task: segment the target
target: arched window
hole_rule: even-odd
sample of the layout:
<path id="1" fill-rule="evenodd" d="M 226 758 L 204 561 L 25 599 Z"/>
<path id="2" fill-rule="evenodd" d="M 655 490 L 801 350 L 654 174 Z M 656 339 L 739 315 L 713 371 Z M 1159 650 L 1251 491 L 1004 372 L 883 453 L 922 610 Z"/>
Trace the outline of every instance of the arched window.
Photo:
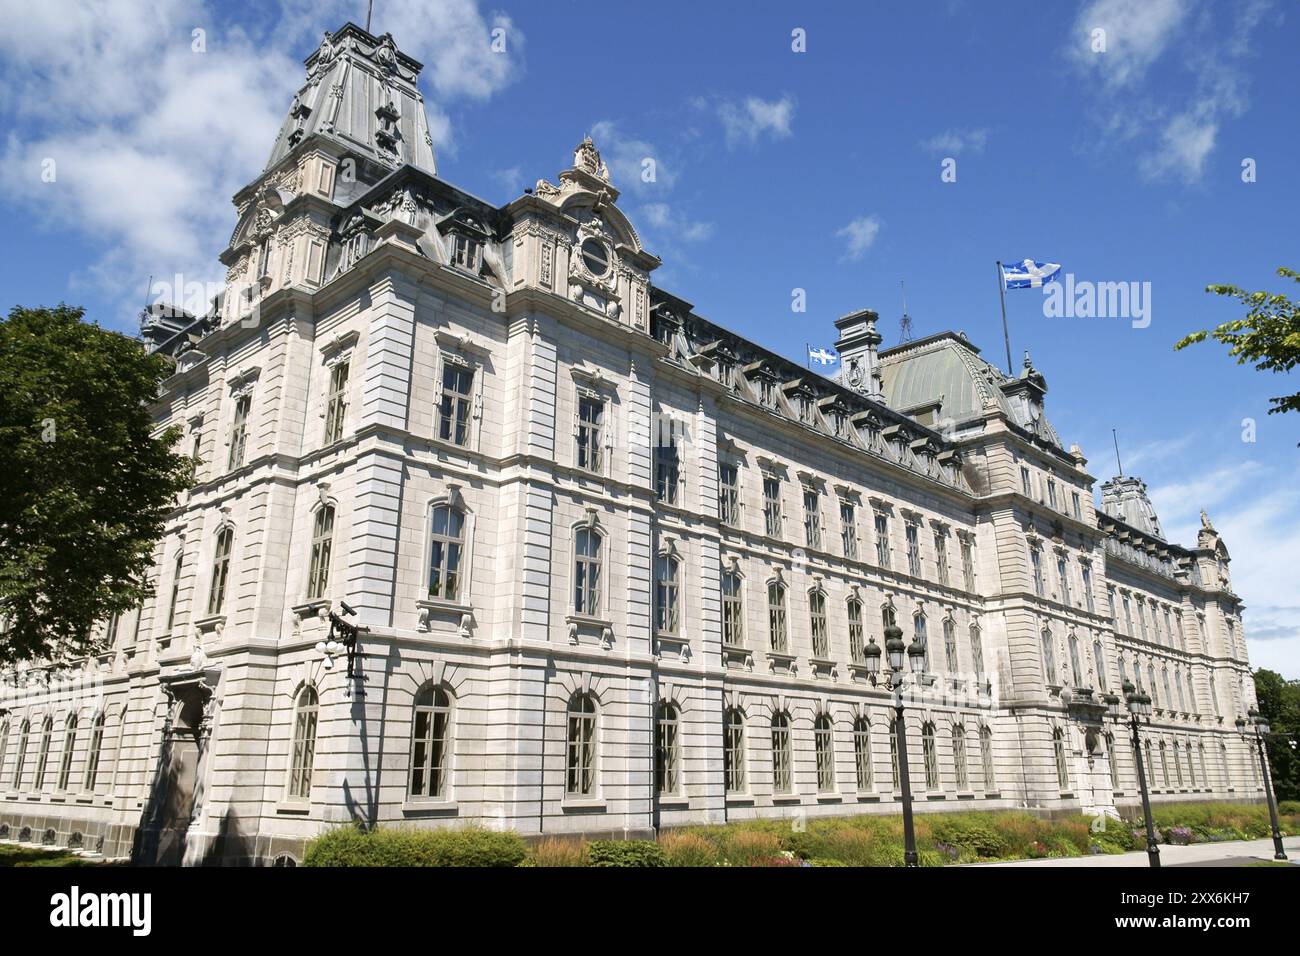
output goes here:
<path id="1" fill-rule="evenodd" d="M 870 726 L 868 719 L 864 716 L 860 716 L 855 720 L 853 729 L 856 778 L 858 792 L 864 792 L 871 790 L 873 783 Z"/>
<path id="2" fill-rule="evenodd" d="M 746 788 L 746 773 L 744 715 L 738 708 L 733 707 L 727 709 L 724 715 L 725 735 L 724 762 L 724 770 L 727 792 L 734 793 L 744 792 Z"/>
<path id="3" fill-rule="evenodd" d="M 737 647 L 742 645 L 744 632 L 743 621 L 742 580 L 738 571 L 723 571 L 721 578 L 723 639 L 725 645 Z"/>
<path id="4" fill-rule="evenodd" d="M 983 680 L 985 668 L 981 629 L 978 625 L 972 624 L 969 630 L 972 657 L 974 664 L 977 679 Z"/>
<path id="5" fill-rule="evenodd" d="M 951 618 L 946 618 L 943 622 L 944 641 L 946 666 L 949 673 L 954 675 L 959 672 L 958 650 L 955 632 L 955 625 Z"/>
<path id="6" fill-rule="evenodd" d="M 828 637 L 828 630 L 825 595 L 821 590 L 815 590 L 808 593 L 809 601 L 812 656 L 824 660 L 829 656 Z"/>
<path id="7" fill-rule="evenodd" d="M 1053 733 L 1053 744 L 1059 789 L 1064 792 L 1069 790 L 1069 779 L 1063 728 L 1056 728 Z"/>
<path id="8" fill-rule="evenodd" d="M 779 653 L 785 653 L 788 647 L 785 602 L 785 589 L 783 585 L 775 581 L 768 584 L 769 631 L 772 650 Z"/>
<path id="9" fill-rule="evenodd" d="M 958 792 L 965 792 L 970 790 L 967 762 L 965 731 L 963 725 L 957 724 L 952 727 L 952 739 L 956 785 Z"/>
<path id="10" fill-rule="evenodd" d="M 1150 693 L 1153 699 L 1153 703 L 1157 709 L 1160 705 L 1156 684 L 1156 677 L 1153 665 L 1148 665 L 1148 676 Z"/>
<path id="11" fill-rule="evenodd" d="M 314 763 L 318 714 L 318 697 L 315 689 L 308 684 L 299 692 L 296 701 L 288 791 L 288 796 L 293 799 L 307 800 L 310 796 L 312 772 Z"/>
<path id="12" fill-rule="evenodd" d="M 1175 671 L 1175 681 L 1176 693 L 1178 704 L 1178 709 L 1185 712 L 1187 709 L 1185 705 L 1185 700 L 1184 696 L 1182 675 L 1180 671 Z"/>
<path id="13" fill-rule="evenodd" d="M 436 799 L 445 797 L 448 772 L 448 755 L 450 740 L 451 700 L 444 688 L 429 685 L 423 688 L 415 697 L 412 728 L 409 793 L 412 798 Z"/>
<path id="14" fill-rule="evenodd" d="M 668 635 L 677 635 L 679 628 L 679 560 L 671 554 L 659 554 L 656 559 L 655 568 L 656 628 L 658 633 Z"/>
<path id="15" fill-rule="evenodd" d="M 465 515 L 462 511 L 447 504 L 438 504 L 431 509 L 428 599 L 455 602 L 461 600 L 462 566 L 464 548 Z"/>
<path id="16" fill-rule="evenodd" d="M 680 764 L 679 751 L 679 716 L 677 708 L 671 703 L 664 701 L 658 707 L 656 726 L 656 789 L 659 794 L 674 794 L 678 792 Z"/>
<path id="17" fill-rule="evenodd" d="M 1106 666 L 1100 639 L 1094 641 L 1093 646 L 1093 655 L 1099 689 L 1105 692 L 1107 689 Z"/>
<path id="18" fill-rule="evenodd" d="M 1145 754 L 1145 771 L 1148 777 L 1150 784 L 1154 787 L 1155 779 L 1155 766 L 1153 758 L 1153 749 L 1151 739 L 1146 739 L 1143 743 Z"/>
<path id="19" fill-rule="evenodd" d="M 925 778 L 925 785 L 927 790 L 933 791 L 939 789 L 940 781 L 934 723 L 926 722 L 922 728 L 922 747 L 924 760 Z"/>
<path id="20" fill-rule="evenodd" d="M 1050 685 L 1058 685 L 1054 651 L 1054 643 L 1052 635 L 1049 629 L 1044 629 L 1041 634 L 1041 643 L 1044 671 L 1046 682 Z"/>
<path id="21" fill-rule="evenodd" d="M 1159 750 L 1164 788 L 1171 789 L 1171 781 L 1166 743 L 1162 740 L 1159 745 Z"/>
<path id="22" fill-rule="evenodd" d="M 1188 784 L 1194 791 L 1197 786 L 1195 772 L 1193 761 L 1193 748 L 1189 741 L 1185 746 L 1185 756 L 1187 768 Z"/>
<path id="23" fill-rule="evenodd" d="M 1233 790 L 1230 776 L 1227 749 L 1225 744 L 1220 745 L 1221 768 L 1224 790 Z"/>
<path id="24" fill-rule="evenodd" d="M 889 740 L 891 763 L 891 790 L 897 791 L 900 786 L 900 773 L 897 734 L 898 728 L 896 718 L 891 718 L 889 725 Z"/>
<path id="25" fill-rule="evenodd" d="M 1203 789 L 1207 791 L 1213 788 L 1209 778 L 1206 760 L 1204 743 L 1198 744 L 1198 756 L 1200 768 L 1202 790 Z"/>
<path id="26" fill-rule="evenodd" d="M 790 717 L 782 711 L 772 714 L 771 723 L 771 735 L 774 793 L 784 794 L 793 792 Z"/>
<path id="27" fill-rule="evenodd" d="M 57 789 L 62 792 L 68 789 L 73 757 L 75 752 L 77 729 L 77 718 L 75 714 L 69 714 L 65 726 L 65 736 L 57 784 Z"/>
<path id="28" fill-rule="evenodd" d="M 575 537 L 575 572 L 574 609 L 576 613 L 595 617 L 599 611 L 602 558 L 601 554 L 602 536 L 596 529 L 588 527 L 578 528 Z"/>
<path id="29" fill-rule="evenodd" d="M 864 651 L 865 647 L 862 611 L 862 602 L 855 597 L 848 598 L 846 607 L 847 613 L 850 659 L 857 664 L 865 661 Z"/>
<path id="30" fill-rule="evenodd" d="M 1162 680 L 1166 707 L 1172 710 L 1174 706 L 1175 700 L 1174 695 L 1171 693 L 1168 667 L 1162 668 Z"/>
<path id="31" fill-rule="evenodd" d="M 228 580 L 233 541 L 233 528 L 225 527 L 218 532 L 214 553 L 212 574 L 208 608 L 208 615 L 215 615 L 220 613 L 224 604 Z"/>
<path id="32" fill-rule="evenodd" d="M 101 758 L 105 721 L 105 716 L 102 712 L 97 715 L 92 723 L 87 753 L 84 780 L 84 791 L 92 793 L 96 791 L 98 779 L 98 772 Z"/>
<path id="33" fill-rule="evenodd" d="M 596 756 L 597 706 L 591 695 L 577 692 L 571 699 L 568 707 L 567 740 L 566 793 L 573 796 L 591 796 L 595 794 L 596 780 Z"/>
<path id="34" fill-rule="evenodd" d="M 1115 746 L 1115 739 L 1112 733 L 1106 732 L 1105 737 L 1108 759 L 1110 780 L 1113 791 L 1118 791 L 1120 787 L 1118 767 L 1118 753 Z"/>
<path id="35" fill-rule="evenodd" d="M 307 600 L 316 600 L 325 597 L 328 584 L 335 516 L 335 508 L 331 505 L 324 505 L 317 510 L 314 520 L 308 579 Z"/>
<path id="36" fill-rule="evenodd" d="M 21 790 L 24 772 L 24 765 L 28 747 L 30 732 L 30 721 L 24 720 L 20 727 L 18 745 L 12 784 L 13 790 Z"/>
<path id="37" fill-rule="evenodd" d="M 835 785 L 832 720 L 828 715 L 822 714 L 817 717 L 814 723 L 814 737 L 818 790 L 823 793 L 835 791 Z"/>
<path id="38" fill-rule="evenodd" d="M 52 732 L 53 726 L 52 717 L 47 716 L 42 725 L 41 735 L 33 789 L 39 791 L 44 788 L 45 778 L 52 738 Z"/>
<path id="39" fill-rule="evenodd" d="M 914 625 L 914 632 L 915 638 L 925 652 L 923 659 L 923 672 L 930 673 L 930 660 L 928 654 L 927 620 L 924 612 L 919 612 L 913 617 Z"/>
<path id="40" fill-rule="evenodd" d="M 1120 687 L 1122 688 L 1124 683 L 1129 681 L 1125 659 L 1122 654 L 1118 658 L 1118 662 L 1120 681 Z"/>
<path id="41" fill-rule="evenodd" d="M 881 611 L 882 627 L 887 628 L 896 625 L 896 616 L 894 608 L 891 604 L 886 603 L 881 606 Z"/>
<path id="42" fill-rule="evenodd" d="M 1172 760 L 1174 768 L 1177 787 L 1181 789 L 1184 787 L 1184 780 L 1181 759 L 1181 749 L 1178 741 L 1174 741 L 1172 745 Z"/>
<path id="43" fill-rule="evenodd" d="M 980 744 L 982 768 L 984 779 L 983 784 L 986 793 L 996 792 L 997 788 L 992 743 L 992 730 L 987 726 L 980 726 Z"/>
<path id="44" fill-rule="evenodd" d="M 1070 634 L 1068 642 L 1068 648 L 1070 656 L 1071 672 L 1074 687 L 1083 687 L 1083 676 L 1080 663 L 1079 642 L 1076 635 Z"/>
<path id="45" fill-rule="evenodd" d="M 0 773 L 2 773 L 6 762 L 8 746 L 10 734 L 10 724 L 7 719 L 0 724 Z"/>

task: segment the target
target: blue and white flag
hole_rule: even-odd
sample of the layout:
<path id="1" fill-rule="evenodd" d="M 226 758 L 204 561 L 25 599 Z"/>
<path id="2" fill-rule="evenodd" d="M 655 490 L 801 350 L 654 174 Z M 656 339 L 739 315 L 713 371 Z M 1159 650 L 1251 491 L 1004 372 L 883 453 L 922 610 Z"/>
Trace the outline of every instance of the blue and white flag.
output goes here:
<path id="1" fill-rule="evenodd" d="M 833 364 L 839 360 L 839 354 L 832 349 L 822 347 L 814 348 L 809 346 L 807 350 L 808 354 L 808 359 L 810 363 L 815 362 L 824 366 Z"/>
<path id="2" fill-rule="evenodd" d="M 1026 259 L 1014 264 L 1001 263 L 1004 286 L 1006 290 L 1040 287 L 1054 280 L 1061 269 L 1061 264 L 1055 263 L 1038 262 L 1030 259 Z"/>

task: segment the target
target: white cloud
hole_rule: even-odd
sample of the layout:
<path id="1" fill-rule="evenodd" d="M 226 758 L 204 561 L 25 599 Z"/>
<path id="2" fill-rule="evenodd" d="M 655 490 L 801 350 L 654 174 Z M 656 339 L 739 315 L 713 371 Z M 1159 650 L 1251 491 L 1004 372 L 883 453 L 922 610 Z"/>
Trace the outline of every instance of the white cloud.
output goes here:
<path id="1" fill-rule="evenodd" d="M 755 96 L 748 96 L 742 100 L 722 99 L 717 104 L 717 112 L 724 129 L 727 144 L 730 148 L 741 143 L 755 144 L 762 136 L 767 135 L 774 139 L 789 138 L 796 104 L 792 96 L 786 95 L 776 100 L 764 100 Z"/>
<path id="2" fill-rule="evenodd" d="M 855 219 L 836 232 L 836 236 L 845 238 L 847 242 L 844 259 L 853 260 L 860 259 L 874 243 L 883 224 L 878 217 L 871 215 L 865 215 Z"/>
<path id="3" fill-rule="evenodd" d="M 640 217 L 652 229 L 660 231 L 668 237 L 687 242 L 703 241 L 711 237 L 714 226 L 711 222 L 692 221 L 683 216 L 677 209 L 666 203 L 658 202 L 644 205 L 640 209 Z"/>
<path id="4" fill-rule="evenodd" d="M 1175 176 L 1187 183 L 1193 183 L 1201 179 L 1207 158 L 1214 147 L 1219 125 L 1211 116 L 1197 116 L 1193 114 L 1179 114 L 1167 122 L 1161 131 L 1159 147 L 1141 157 L 1140 168 L 1144 176 L 1154 180 Z"/>
<path id="5" fill-rule="evenodd" d="M 1093 0 L 1081 9 L 1072 28 L 1069 53 L 1084 69 L 1099 73 L 1108 89 L 1118 89 L 1129 86 L 1142 79 L 1148 69 L 1163 53 L 1190 8 L 1189 0 Z M 1104 30 L 1105 52 L 1097 52 L 1094 48 L 1094 30 Z"/>
<path id="6" fill-rule="evenodd" d="M 962 130 L 947 130 L 918 144 L 921 149 L 927 152 L 951 156 L 955 156 L 966 150 L 976 153 L 982 152 L 987 142 L 989 131 L 985 128 Z"/>
<path id="7" fill-rule="evenodd" d="M 675 156 L 647 141 L 626 134 L 618 124 L 610 120 L 600 120 L 592 126 L 590 134 L 605 163 L 609 167 L 612 183 L 621 190 L 641 194 L 670 191 L 677 181 L 677 162 Z"/>
<path id="8" fill-rule="evenodd" d="M 304 78 L 302 60 L 314 49 L 324 25 L 335 30 L 356 13 L 353 3 L 284 0 L 269 11 L 275 17 L 262 36 L 225 24 L 225 11 L 197 0 L 93 0 L 73 5 L 0 0 L 0 18 L 23 27 L 0 34 L 0 113 L 10 127 L 0 157 L 11 174 L 0 179 L 0 195 L 32 211 L 39 222 L 85 240 L 100 256 L 73 283 L 93 284 L 123 308 L 116 325 L 131 327 L 149 274 L 203 282 L 218 280 L 223 271 L 216 259 L 235 223 L 230 197 L 262 170 L 291 97 Z M 504 18 L 484 19 L 475 0 L 388 0 L 375 28 L 393 31 L 400 48 L 426 63 L 426 84 L 441 101 L 461 97 L 480 100 L 513 78 L 523 38 Z M 448 145 L 451 125 L 444 111 L 429 103 L 430 128 L 436 144 Z M 490 23 L 507 26 L 507 55 L 490 52 Z M 42 161 L 55 161 L 57 180 L 42 182 Z M 192 50 L 192 31 L 203 29 L 204 53 Z"/>

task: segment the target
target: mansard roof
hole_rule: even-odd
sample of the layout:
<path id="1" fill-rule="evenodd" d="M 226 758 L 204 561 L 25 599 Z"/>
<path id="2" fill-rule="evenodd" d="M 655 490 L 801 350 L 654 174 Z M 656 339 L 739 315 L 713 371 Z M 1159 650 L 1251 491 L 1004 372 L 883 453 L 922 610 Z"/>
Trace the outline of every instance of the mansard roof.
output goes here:
<path id="1" fill-rule="evenodd" d="M 1144 481 L 1138 477 L 1121 475 L 1101 484 L 1101 511 L 1162 542 L 1166 540 Z"/>
<path id="2" fill-rule="evenodd" d="M 301 142 L 314 135 L 334 141 L 348 149 L 393 168 L 408 164 L 436 174 L 436 164 L 423 100 L 416 83 L 423 64 L 398 51 L 390 33 L 377 37 L 351 22 L 332 34 L 326 33 L 319 48 L 306 60 L 307 80 L 294 96 L 267 163 L 267 170 L 277 165 Z"/>
<path id="3" fill-rule="evenodd" d="M 1059 436 L 1042 411 L 1041 395 L 1046 389 L 1041 377 L 1030 365 L 1019 379 L 1010 377 L 981 357 L 979 348 L 969 341 L 963 332 L 944 331 L 921 339 L 896 345 L 879 353 L 885 401 L 904 415 L 931 408 L 934 420 L 947 420 L 956 423 L 981 416 L 985 411 L 998 410 L 1015 426 L 1059 450 L 1063 447 Z M 1027 401 L 1012 400 L 1016 394 L 1027 387 L 1036 393 Z"/>

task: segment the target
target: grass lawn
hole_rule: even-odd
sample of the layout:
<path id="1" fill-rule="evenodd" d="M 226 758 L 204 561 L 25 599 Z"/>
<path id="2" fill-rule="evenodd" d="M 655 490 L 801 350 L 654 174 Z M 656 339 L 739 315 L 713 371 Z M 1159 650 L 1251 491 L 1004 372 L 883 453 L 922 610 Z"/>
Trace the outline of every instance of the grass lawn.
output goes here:
<path id="1" fill-rule="evenodd" d="M 7 867 L 97 867 L 115 865 L 104 861 L 88 860 L 65 851 L 47 850 L 29 846 L 0 845 L 0 868 Z"/>

